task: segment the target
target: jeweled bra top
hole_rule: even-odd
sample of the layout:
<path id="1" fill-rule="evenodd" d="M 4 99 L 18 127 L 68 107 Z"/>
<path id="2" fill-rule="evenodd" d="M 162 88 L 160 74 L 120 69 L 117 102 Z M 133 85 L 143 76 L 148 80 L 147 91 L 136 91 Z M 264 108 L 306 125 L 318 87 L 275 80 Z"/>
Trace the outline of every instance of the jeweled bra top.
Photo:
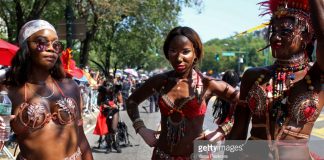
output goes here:
<path id="1" fill-rule="evenodd" d="M 192 119 L 198 116 L 200 116 L 204 115 L 207 109 L 207 106 L 205 102 L 200 100 L 200 95 L 198 95 L 197 87 L 202 86 L 202 83 L 198 75 L 197 73 L 197 83 L 195 86 L 195 95 L 185 98 L 179 106 L 175 105 L 172 101 L 167 95 L 163 88 L 160 92 L 160 96 L 158 100 L 158 104 L 161 111 L 161 115 L 168 116 L 174 112 L 179 112 L 185 117 L 189 119 Z M 164 82 L 167 84 L 168 80 Z"/>
<path id="2" fill-rule="evenodd" d="M 281 123 L 281 127 L 285 117 L 289 117 L 291 120 L 295 120 L 297 124 L 302 123 L 306 123 L 310 121 L 315 121 L 320 111 L 318 110 L 319 106 L 319 91 L 315 90 L 309 74 L 312 71 L 308 71 L 307 75 L 300 81 L 305 81 L 307 85 L 307 92 L 299 92 L 295 97 L 289 97 L 289 89 L 284 90 L 281 97 L 275 94 L 275 88 L 280 88 L 284 89 L 286 86 L 274 84 L 276 80 L 280 79 L 280 73 L 278 77 L 275 76 L 269 80 L 269 81 L 264 88 L 259 84 L 263 81 L 264 75 L 260 75 L 249 91 L 246 99 L 249 107 L 253 115 L 261 116 L 265 115 L 266 112 L 270 112 L 270 115 L 275 116 L 280 116 L 284 119 L 279 119 L 277 123 Z M 289 77 L 289 74 L 284 76 Z M 286 80 L 283 77 L 282 81 Z M 290 89 L 294 87 L 292 85 Z"/>
<path id="3" fill-rule="evenodd" d="M 61 94 L 61 98 L 55 102 L 55 107 L 52 112 L 48 106 L 40 102 L 38 103 L 31 103 L 27 98 L 26 83 L 24 89 L 24 102 L 19 106 L 17 115 L 16 115 L 15 119 L 17 119 L 24 127 L 23 131 L 19 130 L 20 131 L 14 131 L 17 135 L 27 133 L 24 131 L 32 132 L 42 128 L 51 121 L 57 124 L 64 125 L 72 123 L 76 118 L 76 110 L 77 104 L 73 98 L 66 97 L 61 89 L 57 83 L 54 80 L 53 82 Z M 45 97 L 41 97 L 41 99 L 43 98 Z"/>

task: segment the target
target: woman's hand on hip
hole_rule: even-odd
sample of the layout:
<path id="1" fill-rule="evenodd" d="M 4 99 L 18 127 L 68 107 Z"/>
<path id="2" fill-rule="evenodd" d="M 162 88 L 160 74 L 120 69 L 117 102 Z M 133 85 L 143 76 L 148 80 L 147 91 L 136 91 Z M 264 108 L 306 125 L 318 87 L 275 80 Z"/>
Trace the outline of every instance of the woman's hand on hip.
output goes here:
<path id="1" fill-rule="evenodd" d="M 156 145 L 158 139 L 156 137 L 157 134 L 160 134 L 160 131 L 156 131 L 149 129 L 145 127 L 141 127 L 143 128 L 140 128 L 138 132 L 146 143 L 147 144 L 151 147 L 157 146 Z"/>
<path id="2" fill-rule="evenodd" d="M 211 142 L 216 142 L 224 140 L 225 136 L 225 135 L 222 129 L 220 127 L 218 128 L 214 131 L 206 130 L 197 138 L 195 139 L 198 140 L 207 140 Z"/>

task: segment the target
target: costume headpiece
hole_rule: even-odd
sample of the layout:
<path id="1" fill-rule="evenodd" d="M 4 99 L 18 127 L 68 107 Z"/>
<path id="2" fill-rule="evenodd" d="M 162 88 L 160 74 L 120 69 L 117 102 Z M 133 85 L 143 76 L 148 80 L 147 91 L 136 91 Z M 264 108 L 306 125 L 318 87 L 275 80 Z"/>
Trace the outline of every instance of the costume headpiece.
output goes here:
<path id="1" fill-rule="evenodd" d="M 27 38 L 28 38 L 33 34 L 43 29 L 48 29 L 54 31 L 56 34 L 56 31 L 54 27 L 48 22 L 44 20 L 32 20 L 24 24 L 20 30 L 19 35 L 19 45 L 21 46 Z"/>
<path id="2" fill-rule="evenodd" d="M 277 17 L 291 15 L 295 13 L 296 14 L 304 14 L 305 16 L 309 16 L 309 5 L 308 0 L 267 0 L 269 1 L 260 2 L 259 4 L 266 9 L 264 13 L 260 15 L 272 14 L 272 15 Z"/>
<path id="3" fill-rule="evenodd" d="M 261 7 L 265 9 L 264 13 L 261 14 L 261 16 L 270 14 L 272 17 L 272 19 L 275 19 L 283 17 L 291 17 L 295 18 L 297 27 L 305 31 L 307 30 L 308 33 L 314 33 L 313 28 L 311 24 L 310 12 L 310 8 L 308 0 L 268 0 L 266 1 L 258 3 L 262 6 Z"/>

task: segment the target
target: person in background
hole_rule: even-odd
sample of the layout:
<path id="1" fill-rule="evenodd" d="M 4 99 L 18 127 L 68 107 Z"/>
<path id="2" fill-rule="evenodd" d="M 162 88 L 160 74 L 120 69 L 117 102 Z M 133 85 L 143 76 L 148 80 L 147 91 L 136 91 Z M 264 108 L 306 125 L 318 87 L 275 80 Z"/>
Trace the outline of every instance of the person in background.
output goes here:
<path id="1" fill-rule="evenodd" d="M 222 80 L 226 82 L 234 88 L 238 87 L 238 85 L 240 82 L 240 78 L 238 74 L 233 70 L 227 70 L 226 72 L 225 70 L 224 76 L 223 74 Z"/>
<path id="2" fill-rule="evenodd" d="M 202 43 L 197 33 L 192 29 L 188 27 L 176 27 L 169 32 L 164 44 L 163 49 L 166 58 L 172 66 L 173 70 L 156 75 L 150 78 L 142 85 L 134 91 L 127 101 L 127 112 L 130 118 L 133 122 L 133 126 L 135 130 L 144 140 L 148 145 L 154 148 L 152 159 L 189 159 L 193 151 L 193 141 L 196 139 L 203 139 L 211 141 L 216 141 L 224 138 L 228 131 L 227 129 L 232 125 L 229 117 L 229 121 L 220 122 L 221 127 L 212 131 L 203 132 L 203 123 L 207 105 L 207 100 L 212 96 L 217 95 L 233 103 L 238 102 L 239 93 L 233 87 L 222 81 L 218 81 L 208 77 L 203 76 L 197 68 L 198 62 L 203 58 L 203 50 Z M 161 114 L 161 131 L 158 140 L 156 136 L 159 132 L 146 128 L 144 123 L 139 114 L 138 105 L 143 101 L 155 93 L 159 93 L 159 97 L 158 102 Z"/>
<path id="3" fill-rule="evenodd" d="M 246 102 L 246 107 L 237 107 L 235 113 L 235 122 L 231 132 L 227 138 L 237 140 L 265 140 L 266 144 L 257 151 L 255 147 L 249 147 L 249 144 L 255 141 L 250 141 L 246 144 L 244 155 L 239 156 L 243 159 L 313 159 L 314 155 L 310 153 L 308 144 L 314 123 L 320 114 L 324 104 L 324 43 L 323 35 L 324 31 L 324 0 L 269 0 L 261 3 L 262 6 L 266 7 L 266 14 L 271 14 L 271 19 L 269 27 L 269 40 L 273 57 L 275 60 L 273 64 L 269 66 L 253 68 L 246 71 L 243 75 L 240 92 L 240 99 Z M 317 42 L 316 61 L 311 65 L 314 41 L 317 37 Z M 251 136 L 247 137 L 250 120 L 252 121 Z"/>
<path id="4" fill-rule="evenodd" d="M 122 94 L 123 102 L 127 102 L 126 101 L 130 94 L 132 85 L 131 82 L 130 77 L 126 76 L 124 76 L 122 80 Z M 127 104 L 123 103 L 123 110 L 126 110 L 126 105 Z"/>
<path id="5" fill-rule="evenodd" d="M 218 97 L 217 96 L 213 104 L 213 114 L 215 121 L 224 121 L 228 114 L 230 114 L 230 106 L 231 104 L 223 99 Z M 240 81 L 240 78 L 238 74 L 233 70 L 226 70 L 222 78 L 222 80 L 230 85 L 234 88 L 237 88 Z"/>
<path id="6" fill-rule="evenodd" d="M 119 144 L 119 140 L 117 136 L 118 134 L 118 130 L 119 112 L 118 106 L 116 105 L 115 100 L 116 98 L 115 89 L 112 83 L 112 82 L 105 81 L 102 86 L 101 85 L 98 89 L 99 94 L 98 95 L 98 104 L 101 106 L 102 114 L 106 116 L 106 124 L 108 127 L 108 134 L 106 134 L 105 139 L 107 144 L 107 148 L 106 153 L 110 153 L 112 150 L 112 148 L 116 150 L 119 153 L 121 153 L 121 149 Z M 99 142 L 100 144 L 101 139 L 100 137 Z"/>
<path id="7" fill-rule="evenodd" d="M 44 20 L 32 20 L 23 25 L 19 33 L 19 42 L 20 48 L 17 52 L 12 61 L 12 65 L 6 79 L 5 84 L 12 102 L 12 113 L 14 117 L 11 121 L 11 127 L 16 137 L 20 150 L 17 159 L 26 160 L 52 159 L 56 159 L 81 160 L 89 160 L 93 159 L 90 147 L 85 135 L 83 128 L 82 112 L 82 106 L 79 89 L 76 83 L 71 79 L 65 78 L 65 74 L 59 58 L 64 46 L 59 41 L 55 28 L 51 24 Z"/>

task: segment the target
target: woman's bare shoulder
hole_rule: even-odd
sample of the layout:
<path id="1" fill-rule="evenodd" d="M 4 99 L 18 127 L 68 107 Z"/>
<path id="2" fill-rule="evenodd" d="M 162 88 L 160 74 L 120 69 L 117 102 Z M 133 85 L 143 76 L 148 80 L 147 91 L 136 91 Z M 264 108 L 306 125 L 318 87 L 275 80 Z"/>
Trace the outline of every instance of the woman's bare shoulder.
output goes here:
<path id="1" fill-rule="evenodd" d="M 164 73 L 157 74 L 148 79 L 148 81 L 152 82 L 150 83 L 161 84 L 161 82 L 163 82 L 167 80 L 170 76 L 169 77 L 170 73 L 171 72 L 162 72 Z"/>
<path id="2" fill-rule="evenodd" d="M 271 66 L 267 66 L 263 67 L 254 67 L 249 69 L 245 71 L 243 75 L 242 80 L 252 80 L 257 78 L 261 76 L 262 75 L 266 76 L 272 74 L 273 70 L 272 68 L 274 67 Z"/>
<path id="3" fill-rule="evenodd" d="M 75 81 L 72 79 L 68 78 L 64 78 L 64 79 L 59 80 L 59 84 L 60 83 L 63 85 L 69 85 L 74 86 L 78 86 L 76 82 L 77 81 Z"/>
<path id="4" fill-rule="evenodd" d="M 78 93 L 79 91 L 79 86 L 73 79 L 65 78 L 58 81 L 60 87 L 62 87 L 62 90 L 70 92 L 73 92 Z"/>

